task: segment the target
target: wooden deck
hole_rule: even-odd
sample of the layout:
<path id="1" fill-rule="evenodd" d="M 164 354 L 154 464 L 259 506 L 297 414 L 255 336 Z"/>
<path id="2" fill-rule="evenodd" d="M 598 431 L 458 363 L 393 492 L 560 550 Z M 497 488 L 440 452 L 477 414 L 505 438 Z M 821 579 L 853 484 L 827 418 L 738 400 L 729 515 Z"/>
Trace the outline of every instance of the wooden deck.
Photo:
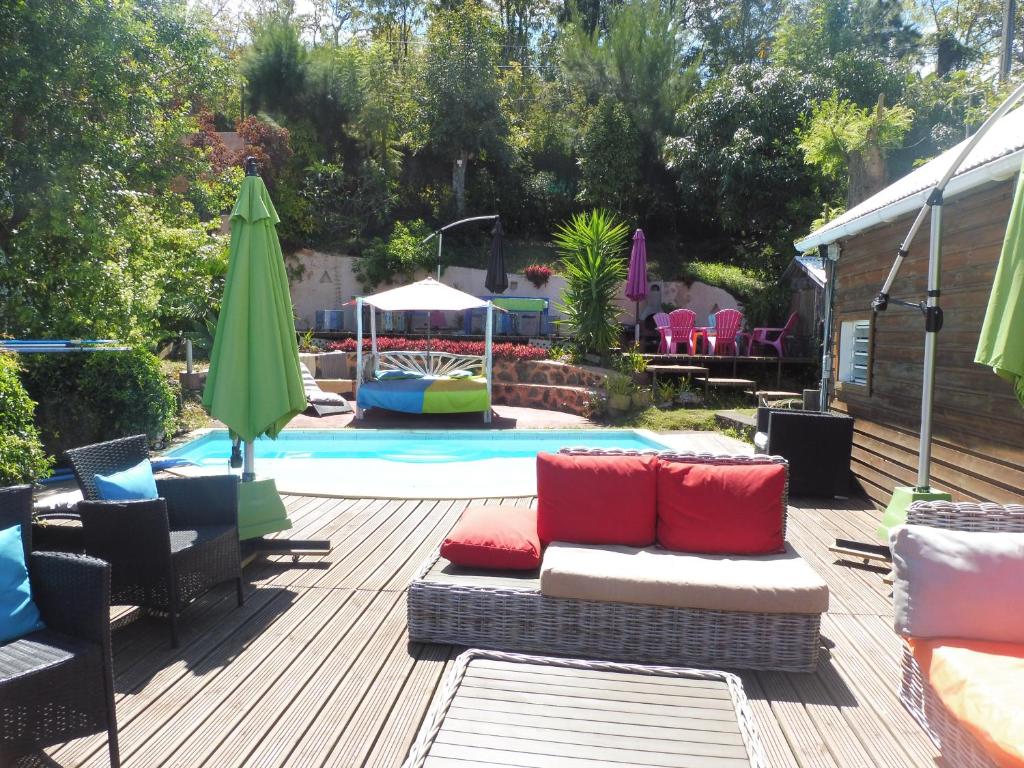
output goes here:
<path id="1" fill-rule="evenodd" d="M 182 648 L 170 650 L 165 625 L 144 617 L 114 634 L 117 702 L 124 765 L 143 767 L 400 766 L 441 678 L 459 649 L 406 643 L 405 590 L 412 575 L 458 517 L 468 501 L 345 500 L 293 496 L 286 498 L 295 526 L 292 537 L 330 537 L 335 549 L 326 559 L 306 558 L 298 565 L 284 558 L 259 561 L 245 570 L 249 584 L 245 607 L 235 608 L 233 589 L 226 586 L 203 598 L 182 617 Z M 866 503 L 850 502 L 825 510 L 797 502 L 791 512 L 790 539 L 829 583 L 833 599 L 822 628 L 828 650 L 817 674 L 745 673 L 741 675 L 773 766 L 933 766 L 936 751 L 897 701 L 898 641 L 892 630 L 889 592 L 879 570 L 836 565 L 826 548 L 835 536 L 870 540 L 876 514 Z M 105 740 L 97 736 L 54 747 L 40 764 L 54 766 L 107 766 Z M 505 501 L 530 505 L 530 498 Z"/>

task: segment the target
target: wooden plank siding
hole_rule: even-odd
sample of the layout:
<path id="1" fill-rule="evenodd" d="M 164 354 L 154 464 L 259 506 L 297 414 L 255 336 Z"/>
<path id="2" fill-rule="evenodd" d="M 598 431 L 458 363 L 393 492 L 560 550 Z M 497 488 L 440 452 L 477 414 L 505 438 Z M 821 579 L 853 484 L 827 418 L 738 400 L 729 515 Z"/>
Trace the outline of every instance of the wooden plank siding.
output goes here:
<path id="1" fill-rule="evenodd" d="M 259 560 L 245 569 L 246 604 L 237 609 L 231 584 L 221 586 L 189 606 L 181 618 L 181 648 L 169 648 L 165 622 L 147 615 L 114 632 L 115 691 L 124 768 L 220 768 L 285 767 L 398 768 L 409 749 L 441 680 L 460 648 L 407 642 L 405 592 L 411 574 L 436 549 L 467 500 L 330 499 L 290 496 L 285 499 L 294 527 L 288 535 L 331 539 L 333 552 L 296 563 L 281 555 Z M 877 513 L 865 502 L 852 500 L 823 507 L 796 499 L 790 503 L 789 541 L 831 587 L 830 608 L 821 625 L 825 648 L 816 674 L 740 672 L 765 750 L 776 768 L 839 767 L 934 768 L 937 752 L 897 699 L 900 641 L 892 629 L 892 607 L 881 569 L 840 565 L 826 549 L 835 537 L 862 538 L 876 525 Z M 106 768 L 105 737 L 93 736 L 49 748 L 46 754 L 22 761 L 17 768 Z M 536 706 L 539 722 L 557 713 L 550 707 Z M 535 498 L 495 500 L 516 505 L 535 505 Z"/>
<path id="2" fill-rule="evenodd" d="M 1008 181 L 989 184 L 950 201 L 945 205 L 941 294 L 945 325 L 939 334 L 933 423 L 932 484 L 937 489 L 951 492 L 955 499 L 1020 503 L 1024 497 L 1024 410 L 1017 401 L 1009 384 L 973 361 L 1012 202 L 1013 185 Z M 923 316 L 918 312 L 892 305 L 873 319 L 868 387 L 837 383 L 834 406 L 856 418 L 852 468 L 869 498 L 880 507 L 887 504 L 895 485 L 916 485 L 924 334 Z M 911 224 L 912 214 L 845 239 L 836 271 L 835 339 L 841 322 L 871 317 L 870 305 L 891 267 L 897 248 Z M 926 294 L 929 231 L 926 223 L 916 239 L 892 289 L 891 297 L 920 302 Z"/>

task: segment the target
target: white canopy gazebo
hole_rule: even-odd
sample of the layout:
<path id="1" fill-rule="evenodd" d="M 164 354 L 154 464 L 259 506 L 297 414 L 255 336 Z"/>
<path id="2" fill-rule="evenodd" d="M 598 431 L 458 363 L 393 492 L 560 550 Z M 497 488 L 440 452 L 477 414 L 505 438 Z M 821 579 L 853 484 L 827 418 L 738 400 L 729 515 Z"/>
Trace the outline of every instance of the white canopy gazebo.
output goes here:
<path id="1" fill-rule="evenodd" d="M 416 375 L 442 378 L 451 373 L 468 367 L 479 368 L 486 383 L 487 408 L 484 412 L 484 419 L 488 424 L 491 419 L 490 405 L 492 389 L 493 303 L 448 286 L 432 278 L 428 277 L 414 283 L 356 299 L 357 345 L 357 367 L 356 388 L 357 402 L 364 375 L 363 356 L 363 305 L 385 312 L 408 311 L 461 311 L 486 308 L 485 347 L 483 356 L 459 355 L 430 351 L 399 351 L 380 353 L 377 346 L 376 311 L 370 311 L 371 352 L 375 372 L 383 367 L 389 370 L 403 371 Z M 362 416 L 361 408 L 357 408 L 357 418 Z"/>

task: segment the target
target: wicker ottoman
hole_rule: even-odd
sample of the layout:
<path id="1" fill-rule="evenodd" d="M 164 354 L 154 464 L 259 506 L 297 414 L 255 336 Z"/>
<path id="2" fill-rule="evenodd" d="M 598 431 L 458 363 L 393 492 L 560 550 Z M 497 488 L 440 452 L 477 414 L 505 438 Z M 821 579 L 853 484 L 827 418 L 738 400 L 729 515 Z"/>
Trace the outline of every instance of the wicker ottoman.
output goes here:
<path id="1" fill-rule="evenodd" d="M 503 764 L 644 767 L 655 765 L 718 768 L 767 765 L 739 678 L 723 672 L 564 659 L 477 650 L 464 652 L 444 681 L 404 764 L 405 768 Z"/>

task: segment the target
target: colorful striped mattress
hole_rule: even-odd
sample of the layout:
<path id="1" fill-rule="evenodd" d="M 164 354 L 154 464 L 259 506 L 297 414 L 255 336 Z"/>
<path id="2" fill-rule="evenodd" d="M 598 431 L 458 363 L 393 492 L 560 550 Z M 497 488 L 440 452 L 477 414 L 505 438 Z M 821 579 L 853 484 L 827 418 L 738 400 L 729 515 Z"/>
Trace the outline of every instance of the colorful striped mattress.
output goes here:
<path id="1" fill-rule="evenodd" d="M 407 413 L 458 413 L 487 411 L 490 406 L 485 377 L 448 378 L 427 376 L 422 378 L 389 380 L 373 380 L 364 382 L 358 387 L 357 403 L 360 408 L 366 409 L 375 407 Z"/>

